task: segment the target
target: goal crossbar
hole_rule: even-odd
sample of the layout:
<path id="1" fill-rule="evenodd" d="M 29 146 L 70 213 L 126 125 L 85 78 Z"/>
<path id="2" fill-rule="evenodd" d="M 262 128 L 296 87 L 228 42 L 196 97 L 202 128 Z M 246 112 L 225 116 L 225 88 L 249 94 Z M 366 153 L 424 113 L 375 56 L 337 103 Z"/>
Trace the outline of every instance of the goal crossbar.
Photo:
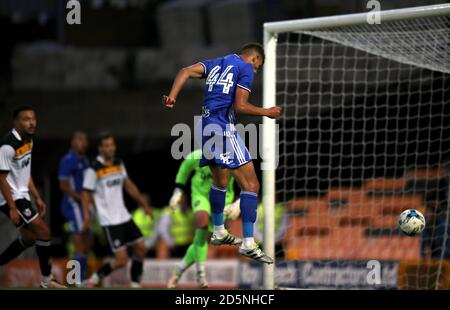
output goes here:
<path id="1" fill-rule="evenodd" d="M 326 17 L 312 18 L 264 23 L 264 31 L 272 35 L 281 32 L 288 32 L 306 30 L 314 30 L 320 28 L 337 27 L 355 25 L 367 23 L 367 17 L 370 12 L 340 15 Z M 394 21 L 425 17 L 442 16 L 450 15 L 450 3 L 449 3 L 434 5 L 409 8 L 380 11 L 380 18 L 381 22 Z"/>

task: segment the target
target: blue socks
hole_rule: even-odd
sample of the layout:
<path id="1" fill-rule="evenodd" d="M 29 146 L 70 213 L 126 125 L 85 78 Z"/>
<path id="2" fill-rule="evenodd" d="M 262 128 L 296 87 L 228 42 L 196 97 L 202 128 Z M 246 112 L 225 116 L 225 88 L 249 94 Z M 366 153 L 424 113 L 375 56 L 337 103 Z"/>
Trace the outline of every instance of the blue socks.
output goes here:
<path id="1" fill-rule="evenodd" d="M 226 188 L 224 189 L 219 188 L 213 185 L 211 188 L 210 193 L 211 214 L 212 222 L 214 226 L 220 226 L 224 224 L 224 218 L 223 213 L 225 205 L 226 195 Z"/>
<path id="2" fill-rule="evenodd" d="M 256 220 L 258 199 L 258 194 L 253 192 L 241 191 L 240 196 L 240 202 L 241 216 L 243 228 L 243 238 L 252 238 L 254 235 L 254 224 Z"/>
<path id="3" fill-rule="evenodd" d="M 244 246 L 248 247 L 252 247 L 254 242 L 253 238 L 254 234 L 254 224 L 256 220 L 258 200 L 258 194 L 253 192 L 241 191 L 240 196 L 240 205 L 243 230 Z M 210 191 L 211 215 L 213 225 L 216 233 L 226 233 L 224 226 L 224 220 L 223 211 L 225 206 L 226 194 L 226 189 L 219 188 L 213 185 Z"/>

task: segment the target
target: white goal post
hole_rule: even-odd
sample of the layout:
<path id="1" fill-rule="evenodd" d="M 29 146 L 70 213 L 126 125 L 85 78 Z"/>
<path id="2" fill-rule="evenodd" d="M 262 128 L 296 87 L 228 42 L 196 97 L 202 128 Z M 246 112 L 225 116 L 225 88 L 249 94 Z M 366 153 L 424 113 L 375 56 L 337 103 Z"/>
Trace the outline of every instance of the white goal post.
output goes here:
<path id="1" fill-rule="evenodd" d="M 340 44 L 371 54 L 408 65 L 412 65 L 429 70 L 438 70 L 445 73 L 450 73 L 450 66 L 448 44 L 449 37 L 447 37 L 447 49 L 444 48 L 442 57 L 436 55 L 442 47 L 437 46 L 435 52 L 431 51 L 430 61 L 425 60 L 421 61 L 414 53 L 421 53 L 422 47 L 418 46 L 415 50 L 401 46 L 402 50 L 396 55 L 395 47 L 390 46 L 374 49 L 372 45 L 378 42 L 361 43 L 361 45 L 355 45 L 351 38 L 348 41 L 346 36 L 329 36 L 326 32 L 336 28 L 345 29 L 345 27 L 361 26 L 368 27 L 385 27 L 391 22 L 400 22 L 415 19 L 450 16 L 450 4 L 436 5 L 392 10 L 380 11 L 381 25 L 368 25 L 367 20 L 367 13 L 354 14 L 315 18 L 264 23 L 264 45 L 266 56 L 263 75 L 263 107 L 268 108 L 280 104 L 277 100 L 277 56 L 278 39 L 279 35 L 285 33 L 305 33 L 311 36 L 322 40 Z M 283 156 L 282 151 L 278 155 L 278 142 L 277 121 L 263 117 L 262 166 L 262 198 L 264 209 L 264 250 L 271 257 L 275 257 L 275 215 L 274 211 L 276 199 L 276 175 L 278 156 Z M 275 270 L 274 265 L 264 265 L 263 284 L 264 289 L 275 289 Z M 403 30 L 406 34 L 408 30 L 407 23 Z M 360 34 L 364 36 L 364 29 Z M 389 40 L 387 36 L 382 38 Z M 282 120 L 287 116 L 283 115 Z"/>

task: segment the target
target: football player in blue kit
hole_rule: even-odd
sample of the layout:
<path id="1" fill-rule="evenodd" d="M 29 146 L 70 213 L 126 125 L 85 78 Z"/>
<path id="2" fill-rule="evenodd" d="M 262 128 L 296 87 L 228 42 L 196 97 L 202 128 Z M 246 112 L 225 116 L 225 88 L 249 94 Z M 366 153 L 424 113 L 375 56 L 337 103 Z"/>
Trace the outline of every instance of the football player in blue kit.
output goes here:
<path id="1" fill-rule="evenodd" d="M 86 133 L 82 131 L 75 131 L 72 136 L 71 143 L 71 148 L 67 154 L 61 159 L 59 166 L 59 181 L 60 189 L 63 193 L 61 208 L 62 213 L 69 227 L 69 231 L 74 247 L 74 254 L 73 259 L 80 263 L 82 279 L 86 276 L 87 266 L 87 254 L 90 248 L 91 241 L 87 230 L 89 215 L 86 216 L 87 209 L 83 210 L 81 202 L 81 197 L 84 171 L 89 167 L 89 162 L 85 155 L 88 147 L 88 138 Z"/>
<path id="2" fill-rule="evenodd" d="M 168 108 L 174 108 L 179 92 L 189 78 L 205 78 L 204 100 L 202 108 L 202 158 L 200 162 L 200 166 L 210 165 L 213 177 L 213 183 L 210 192 L 211 216 L 214 228 L 210 242 L 214 245 L 240 245 L 238 254 L 264 263 L 273 264 L 273 259 L 265 254 L 254 241 L 254 225 L 257 214 L 258 195 L 260 186 L 251 157 L 243 141 L 237 133 L 234 124 L 236 118 L 235 114 L 242 114 L 278 118 L 281 114 L 281 107 L 261 108 L 248 103 L 248 99 L 251 92 L 254 75 L 264 63 L 265 56 L 263 47 L 257 43 L 249 43 L 242 47 L 238 53 L 203 61 L 181 69 L 178 73 L 174 81 L 169 95 L 162 98 L 163 104 Z M 243 241 L 232 235 L 225 229 L 223 215 L 227 185 L 229 173 L 233 175 L 241 188 L 240 199 L 240 205 L 243 230 Z"/>

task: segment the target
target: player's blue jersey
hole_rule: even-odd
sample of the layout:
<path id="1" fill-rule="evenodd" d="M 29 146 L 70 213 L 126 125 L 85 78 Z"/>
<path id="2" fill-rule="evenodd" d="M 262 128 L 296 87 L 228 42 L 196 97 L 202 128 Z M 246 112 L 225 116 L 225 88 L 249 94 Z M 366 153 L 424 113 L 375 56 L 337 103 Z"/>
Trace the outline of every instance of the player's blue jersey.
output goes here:
<path id="1" fill-rule="evenodd" d="M 234 103 L 236 87 L 240 87 L 251 92 L 254 75 L 254 69 L 252 64 L 245 63 L 241 57 L 235 54 L 231 54 L 226 56 L 200 62 L 204 67 L 206 80 L 204 102 L 202 109 L 202 119 L 197 126 L 202 126 L 201 132 L 202 134 L 202 158 L 198 166 L 202 167 L 214 163 L 224 168 L 234 169 L 250 161 L 251 157 L 243 141 L 239 136 L 234 126 L 235 115 L 234 110 Z M 214 136 L 217 136 L 213 143 L 208 143 L 210 138 Z M 211 131 L 205 129 L 210 125 L 220 126 L 209 128 Z"/>
<path id="2" fill-rule="evenodd" d="M 59 167 L 59 173 L 58 178 L 61 180 L 69 180 L 70 187 L 80 194 L 82 190 L 84 171 L 90 166 L 88 160 L 84 157 L 79 157 L 75 152 L 71 150 L 61 159 Z M 64 193 L 62 203 L 62 208 L 71 207 L 73 203 L 73 199 Z"/>
<path id="3" fill-rule="evenodd" d="M 204 67 L 206 80 L 204 101 L 203 108 L 203 112 L 208 111 L 212 111 L 224 108 L 228 109 L 233 106 L 236 91 L 236 87 L 240 87 L 250 92 L 251 92 L 254 76 L 253 65 L 249 63 L 245 63 L 241 57 L 236 54 L 231 54 L 226 56 L 200 62 Z"/>

